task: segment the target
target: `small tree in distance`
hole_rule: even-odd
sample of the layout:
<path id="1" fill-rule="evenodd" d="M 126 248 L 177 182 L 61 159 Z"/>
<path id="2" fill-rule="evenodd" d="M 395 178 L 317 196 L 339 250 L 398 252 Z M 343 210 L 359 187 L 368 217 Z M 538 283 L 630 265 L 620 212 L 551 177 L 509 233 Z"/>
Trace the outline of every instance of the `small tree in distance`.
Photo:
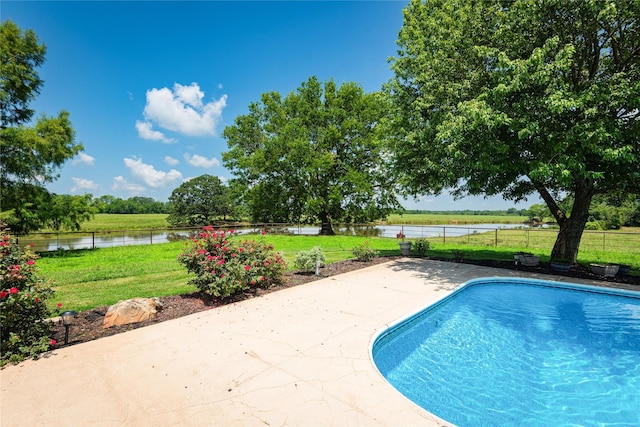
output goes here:
<path id="1" fill-rule="evenodd" d="M 174 226 L 205 226 L 220 220 L 226 221 L 228 217 L 233 215 L 234 210 L 228 187 L 217 177 L 205 174 L 185 182 L 173 191 L 169 198 L 169 202 L 171 206 L 171 212 L 167 219 L 168 223 Z"/>

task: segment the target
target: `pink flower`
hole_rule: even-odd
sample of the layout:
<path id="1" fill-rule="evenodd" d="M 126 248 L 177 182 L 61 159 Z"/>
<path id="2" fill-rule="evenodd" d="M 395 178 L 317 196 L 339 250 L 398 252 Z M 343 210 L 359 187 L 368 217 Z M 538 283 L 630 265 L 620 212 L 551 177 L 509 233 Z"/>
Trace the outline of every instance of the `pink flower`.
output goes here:
<path id="1" fill-rule="evenodd" d="M 260 280 L 263 281 L 265 280 L 265 277 L 263 276 L 261 276 Z"/>
<path id="2" fill-rule="evenodd" d="M 57 342 L 55 339 L 52 339 L 50 343 L 52 345 L 50 346 L 55 346 Z"/>
<path id="3" fill-rule="evenodd" d="M 268 233 L 264 230 L 262 230 L 261 234 L 264 235 L 266 235 Z"/>
<path id="4" fill-rule="evenodd" d="M 0 298 L 6 298 L 9 294 L 5 291 L 0 291 Z"/>
<path id="5" fill-rule="evenodd" d="M 218 265 L 223 265 L 224 263 L 224 259 L 222 259 L 218 261 Z"/>
<path id="6" fill-rule="evenodd" d="M 242 252 L 240 253 L 244 252 L 244 248 L 242 247 L 241 247 L 239 248 L 239 252 Z"/>
<path id="7" fill-rule="evenodd" d="M 57 303 L 57 307 L 61 308 L 62 307 L 62 303 Z"/>
<path id="8" fill-rule="evenodd" d="M 35 264 L 35 261 L 33 260 L 28 260 L 27 263 L 27 265 L 31 265 L 30 266 Z"/>
<path id="9" fill-rule="evenodd" d="M 251 266 L 249 265 L 245 265 L 245 270 L 248 271 L 250 270 Z"/>
<path id="10" fill-rule="evenodd" d="M 8 246 L 8 243 L 5 241 L 1 241 L 0 244 L 0 246 L 6 246 L 4 247 Z"/>
<path id="11" fill-rule="evenodd" d="M 15 287 L 13 287 L 8 291 L 12 294 L 16 294 L 18 293 L 18 289 Z"/>

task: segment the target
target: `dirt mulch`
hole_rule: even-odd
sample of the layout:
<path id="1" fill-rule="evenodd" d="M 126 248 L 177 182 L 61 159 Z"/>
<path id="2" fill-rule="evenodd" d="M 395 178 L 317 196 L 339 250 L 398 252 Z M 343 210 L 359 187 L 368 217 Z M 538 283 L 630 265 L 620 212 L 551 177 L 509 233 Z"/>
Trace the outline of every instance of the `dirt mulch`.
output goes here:
<path id="1" fill-rule="evenodd" d="M 52 338 L 56 340 L 58 348 L 77 344 L 121 333 L 138 328 L 188 315 L 273 292 L 359 269 L 398 259 L 400 257 L 377 257 L 370 261 L 364 262 L 353 260 L 347 260 L 329 264 L 322 268 L 319 277 L 312 273 L 296 271 L 287 273 L 283 283 L 267 289 L 259 289 L 255 292 L 245 293 L 232 298 L 223 300 L 198 292 L 181 295 L 163 297 L 159 298 L 163 307 L 153 319 L 134 324 L 112 327 L 104 329 L 102 325 L 104 317 L 109 307 L 105 306 L 79 313 L 70 329 L 69 342 L 66 346 L 64 340 L 65 330 L 61 324 L 55 324 Z M 520 267 L 520 270 L 542 274 L 552 274 L 570 277 L 611 282 L 611 286 L 637 285 L 640 291 L 640 276 L 625 276 L 610 278 L 603 278 L 592 273 L 589 268 L 581 266 L 573 266 L 571 270 L 565 273 L 558 273 L 552 270 L 549 265 L 543 263 L 536 267 Z M 463 260 L 459 262 L 490 267 L 515 270 L 514 262 L 505 261 L 481 261 Z M 431 258 L 435 260 L 453 262 L 450 260 Z"/>

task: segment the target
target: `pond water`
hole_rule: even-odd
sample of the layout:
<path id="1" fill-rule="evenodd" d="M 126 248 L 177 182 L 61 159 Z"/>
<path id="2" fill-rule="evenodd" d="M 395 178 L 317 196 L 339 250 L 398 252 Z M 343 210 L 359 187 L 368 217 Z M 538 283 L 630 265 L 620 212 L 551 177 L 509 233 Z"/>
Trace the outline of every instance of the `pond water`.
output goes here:
<path id="1" fill-rule="evenodd" d="M 188 238 L 192 231 L 188 230 L 143 230 L 135 231 L 92 232 L 37 234 L 19 237 L 19 245 L 34 244 L 34 250 L 43 252 L 54 251 L 58 249 L 71 250 L 118 246 L 150 244 L 164 243 Z M 396 238 L 398 233 L 402 233 L 408 238 L 456 237 L 482 233 L 494 232 L 498 229 L 529 228 L 521 224 L 478 224 L 476 225 L 382 225 L 360 226 L 338 226 L 334 228 L 336 234 L 343 235 Z M 268 232 L 274 234 L 317 235 L 320 231 L 320 227 L 309 226 L 268 227 Z M 263 228 L 236 228 L 237 234 L 259 233 Z"/>

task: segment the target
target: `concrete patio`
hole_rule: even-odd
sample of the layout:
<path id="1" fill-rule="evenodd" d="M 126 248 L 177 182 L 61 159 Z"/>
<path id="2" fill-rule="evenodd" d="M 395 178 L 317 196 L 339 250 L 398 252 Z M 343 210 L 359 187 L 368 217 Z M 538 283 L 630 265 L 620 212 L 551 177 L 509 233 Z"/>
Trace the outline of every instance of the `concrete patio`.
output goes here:
<path id="1" fill-rule="evenodd" d="M 444 296 L 470 279 L 491 276 L 518 276 L 543 278 L 549 280 L 569 280 L 558 276 L 536 276 L 512 270 L 504 270 L 410 258 L 402 259 L 322 280 L 91 342 L 57 350 L 36 361 L 29 361 L 0 370 L 0 425 L 5 426 L 63 425 L 68 426 L 170 426 L 174 425 L 265 426 L 444 426 L 448 424 L 411 403 L 390 386 L 378 372 L 370 359 L 369 348 L 373 335 L 387 324 Z"/>

